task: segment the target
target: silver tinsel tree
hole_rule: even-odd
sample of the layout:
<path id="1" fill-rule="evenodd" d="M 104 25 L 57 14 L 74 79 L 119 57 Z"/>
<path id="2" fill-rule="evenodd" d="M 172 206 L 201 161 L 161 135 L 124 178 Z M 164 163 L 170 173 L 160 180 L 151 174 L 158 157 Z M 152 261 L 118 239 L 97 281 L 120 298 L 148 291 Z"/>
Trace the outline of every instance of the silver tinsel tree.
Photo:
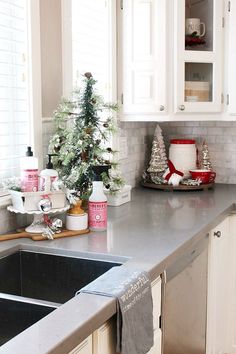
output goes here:
<path id="1" fill-rule="evenodd" d="M 149 164 L 149 166 L 147 170 L 149 173 L 154 173 L 163 174 L 166 170 L 168 166 L 167 165 L 167 159 L 165 146 L 162 134 L 162 131 L 159 125 L 157 125 L 155 131 L 152 146 L 151 158 Z"/>
<path id="2" fill-rule="evenodd" d="M 206 141 L 207 140 L 204 140 L 202 146 L 200 154 L 200 167 L 201 169 L 212 170 L 212 165 L 210 159 L 210 155 L 208 145 Z"/>
<path id="3" fill-rule="evenodd" d="M 153 183 L 160 184 L 165 183 L 164 179 L 162 177 L 167 168 L 168 168 L 167 163 L 167 159 L 165 146 L 163 138 L 162 131 L 159 125 L 157 125 L 155 130 L 154 135 L 152 146 L 151 158 L 150 159 L 149 165 L 146 172 L 143 175 L 144 182 L 145 181 L 150 181 L 150 179 Z"/>

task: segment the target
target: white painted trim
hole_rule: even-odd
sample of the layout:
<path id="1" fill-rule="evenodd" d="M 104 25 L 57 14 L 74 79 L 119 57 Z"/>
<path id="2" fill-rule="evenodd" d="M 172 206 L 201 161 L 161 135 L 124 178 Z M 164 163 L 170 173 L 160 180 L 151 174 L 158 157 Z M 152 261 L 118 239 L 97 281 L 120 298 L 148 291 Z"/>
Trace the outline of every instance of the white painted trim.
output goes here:
<path id="1" fill-rule="evenodd" d="M 53 122 L 53 117 L 43 117 L 42 119 L 43 123 L 49 122 Z"/>
<path id="2" fill-rule="evenodd" d="M 71 0 L 61 0 L 61 12 L 62 34 L 62 91 L 64 97 L 68 97 L 73 89 L 73 80 L 72 55 L 72 36 L 71 23 L 72 19 L 71 12 Z"/>
<path id="3" fill-rule="evenodd" d="M 42 109 L 41 86 L 41 57 L 40 34 L 40 5 L 39 0 L 28 0 L 27 5 L 28 15 L 28 31 L 29 51 L 28 55 L 29 59 L 29 82 L 30 104 L 30 115 L 33 119 L 32 118 L 31 132 L 32 140 L 31 144 L 33 147 L 35 156 L 39 157 L 39 169 L 41 169 L 43 164 L 42 153 Z"/>

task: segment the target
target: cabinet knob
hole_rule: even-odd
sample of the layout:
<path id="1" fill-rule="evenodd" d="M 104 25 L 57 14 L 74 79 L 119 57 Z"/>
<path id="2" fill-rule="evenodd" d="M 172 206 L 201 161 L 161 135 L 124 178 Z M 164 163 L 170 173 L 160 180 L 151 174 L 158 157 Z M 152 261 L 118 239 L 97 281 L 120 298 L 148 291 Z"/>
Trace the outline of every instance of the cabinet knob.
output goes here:
<path id="1" fill-rule="evenodd" d="M 160 105 L 160 109 L 159 107 L 160 111 L 164 111 L 165 107 L 162 105 Z"/>
<path id="2" fill-rule="evenodd" d="M 184 111 L 185 110 L 185 106 L 183 105 L 179 105 L 179 107 L 178 107 L 180 111 Z"/>
<path id="3" fill-rule="evenodd" d="M 214 236 L 220 238 L 221 236 L 221 231 L 215 231 L 214 234 Z"/>

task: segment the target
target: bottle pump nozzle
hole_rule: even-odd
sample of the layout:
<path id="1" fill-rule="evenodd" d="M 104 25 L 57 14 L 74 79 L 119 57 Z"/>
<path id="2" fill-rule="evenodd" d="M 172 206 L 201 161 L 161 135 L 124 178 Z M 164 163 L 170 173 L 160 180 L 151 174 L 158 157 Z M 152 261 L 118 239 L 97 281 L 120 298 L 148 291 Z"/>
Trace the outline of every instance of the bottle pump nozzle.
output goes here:
<path id="1" fill-rule="evenodd" d="M 57 156 L 57 154 L 47 154 L 48 158 L 48 163 L 46 165 L 46 169 L 53 169 L 54 168 L 53 165 L 52 160 L 51 162 L 52 156 Z"/>
<path id="2" fill-rule="evenodd" d="M 111 167 L 111 165 L 96 165 L 98 166 L 93 166 L 92 169 L 94 173 L 94 181 L 102 181 L 102 173 L 106 173 L 108 176 L 108 172 Z"/>

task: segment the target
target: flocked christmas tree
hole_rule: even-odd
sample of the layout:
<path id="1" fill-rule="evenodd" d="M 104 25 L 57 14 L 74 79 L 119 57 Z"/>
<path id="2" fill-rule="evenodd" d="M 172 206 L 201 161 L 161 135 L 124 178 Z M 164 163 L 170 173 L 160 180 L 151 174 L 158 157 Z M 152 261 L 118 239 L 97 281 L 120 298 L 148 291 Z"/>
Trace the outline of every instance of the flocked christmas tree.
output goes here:
<path id="1" fill-rule="evenodd" d="M 212 165 L 211 163 L 209 150 L 208 145 L 206 141 L 207 140 L 204 140 L 202 146 L 200 154 L 200 165 L 201 169 L 212 170 Z"/>
<path id="2" fill-rule="evenodd" d="M 74 91 L 72 95 L 72 99 L 63 99 L 56 111 L 54 113 L 54 119 L 56 130 L 50 141 L 49 151 L 58 155 L 54 157 L 54 167 L 58 170 L 60 179 L 68 189 L 75 190 L 78 196 L 82 199 L 86 199 L 90 194 L 93 177 L 92 165 L 111 165 L 114 169 L 117 165 L 113 160 L 113 156 L 114 152 L 111 147 L 106 147 L 110 140 L 111 136 L 115 131 L 114 121 L 112 117 L 112 113 L 117 110 L 117 105 L 104 102 L 101 96 L 97 95 L 94 86 L 96 82 L 91 73 L 85 73 L 84 78 L 84 87 L 82 91 Z M 111 183 L 113 187 L 119 189 L 124 183 L 120 175 L 113 172 L 111 178 L 104 177 L 107 184 Z M 107 113 L 106 119 L 101 119 L 101 113 Z"/>

